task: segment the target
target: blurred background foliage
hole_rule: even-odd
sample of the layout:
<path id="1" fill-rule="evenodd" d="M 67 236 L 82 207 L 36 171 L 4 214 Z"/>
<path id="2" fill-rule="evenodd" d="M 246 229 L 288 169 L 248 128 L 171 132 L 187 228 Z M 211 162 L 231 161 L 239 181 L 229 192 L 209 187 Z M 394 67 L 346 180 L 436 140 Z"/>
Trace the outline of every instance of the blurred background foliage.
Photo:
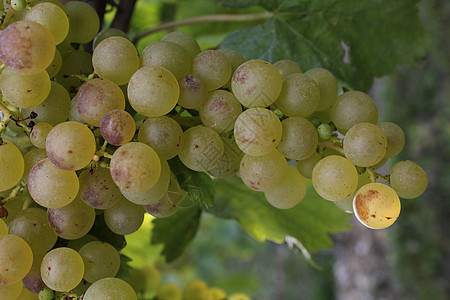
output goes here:
<path id="1" fill-rule="evenodd" d="M 159 280 L 157 273 L 150 268 L 157 267 L 161 272 L 161 282 L 173 282 L 182 287 L 189 281 L 198 278 L 205 280 L 210 286 L 219 286 L 229 293 L 246 292 L 254 299 L 447 299 L 450 292 L 450 203 L 448 196 L 450 192 L 450 59 L 450 1 L 424 0 L 418 3 L 423 26 L 431 33 L 431 45 L 425 57 L 417 60 L 412 66 L 398 68 L 396 75 L 377 79 L 370 91 L 380 110 L 380 121 L 394 121 L 406 131 L 407 145 L 398 159 L 410 159 L 417 162 L 427 171 L 429 178 L 429 187 L 426 193 L 418 199 L 403 200 L 401 217 L 390 229 L 379 231 L 369 230 L 356 223 L 351 231 L 334 235 L 335 249 L 322 251 L 313 257 L 322 268 L 315 268 L 297 251 L 290 250 L 288 246 L 271 243 L 262 244 L 254 240 L 233 221 L 216 218 L 208 214 L 203 214 L 200 229 L 195 239 L 187 248 L 181 258 L 170 264 L 166 264 L 160 255 L 161 247 L 150 244 L 151 218 L 147 217 L 145 224 L 139 231 L 127 237 L 128 245 L 122 253 L 134 259 L 129 263 L 149 277 L 140 283 L 147 290 L 139 299 L 151 299 L 154 282 Z M 138 0 L 129 30 L 130 37 L 161 23 L 205 14 L 232 13 L 236 11 L 218 6 L 216 1 L 202 0 Z M 217 47 L 225 36 L 232 31 L 253 25 L 249 23 L 232 22 L 185 26 L 178 29 L 193 35 L 204 49 Z M 158 40 L 168 32 L 161 31 L 141 39 L 137 46 L 140 52 L 149 43 Z M 114 15 L 113 11 L 105 15 L 104 27 L 107 28 Z M 260 12 L 261 8 L 253 7 L 238 12 Z M 389 161 L 391 167 L 396 161 Z"/>

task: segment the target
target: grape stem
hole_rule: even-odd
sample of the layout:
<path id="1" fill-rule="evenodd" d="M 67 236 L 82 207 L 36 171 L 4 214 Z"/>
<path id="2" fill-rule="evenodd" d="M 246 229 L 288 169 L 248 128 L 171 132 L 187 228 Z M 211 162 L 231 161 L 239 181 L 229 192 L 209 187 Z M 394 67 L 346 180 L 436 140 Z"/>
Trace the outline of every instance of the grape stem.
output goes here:
<path id="1" fill-rule="evenodd" d="M 388 175 L 382 175 L 376 172 L 373 168 L 369 167 L 366 168 L 367 172 L 369 172 L 371 181 L 374 182 L 376 182 L 377 179 L 381 180 L 389 184 L 390 184 L 390 176 Z"/>
<path id="2" fill-rule="evenodd" d="M 344 154 L 343 148 L 342 145 L 342 140 L 336 137 L 332 137 L 328 140 L 319 139 L 319 144 L 320 146 L 330 148 L 335 150 L 339 152 L 340 153 Z"/>
<path id="3" fill-rule="evenodd" d="M 12 106 L 1 98 L 1 95 L 0 98 L 0 111 L 3 115 L 1 120 L 0 123 L 0 134 L 6 130 L 8 123 L 12 120 L 14 120 L 18 126 L 22 127 L 25 132 L 29 136 L 31 132 L 31 129 L 25 121 L 21 119 L 21 114 L 18 108 Z M 0 136 L 0 145 L 4 143 L 1 137 Z"/>
<path id="4" fill-rule="evenodd" d="M 22 180 L 21 180 L 20 184 L 19 184 L 11 190 L 11 191 L 8 196 L 0 200 L 0 205 L 4 205 L 6 203 L 10 200 L 16 197 L 20 190 L 26 187 L 26 183 Z"/>
<path id="5" fill-rule="evenodd" d="M 4 30 L 9 24 L 9 22 L 14 13 L 14 9 L 13 9 L 12 5 L 10 5 L 5 17 L 4 18 L 1 25 L 0 30 Z"/>
<path id="6" fill-rule="evenodd" d="M 271 18 L 274 14 L 266 11 L 266 12 L 246 14 L 224 14 L 204 15 L 171 22 L 164 23 L 152 28 L 145 31 L 139 34 L 134 37 L 133 42 L 135 44 L 141 39 L 147 36 L 160 31 L 164 30 L 168 30 L 176 28 L 187 25 L 209 22 L 243 22 L 263 20 Z"/>

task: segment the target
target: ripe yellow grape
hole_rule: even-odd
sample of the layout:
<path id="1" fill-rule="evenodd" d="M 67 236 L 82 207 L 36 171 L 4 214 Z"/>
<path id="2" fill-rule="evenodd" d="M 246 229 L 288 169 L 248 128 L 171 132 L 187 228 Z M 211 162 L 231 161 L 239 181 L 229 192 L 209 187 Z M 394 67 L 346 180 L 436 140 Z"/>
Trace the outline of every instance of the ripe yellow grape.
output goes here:
<path id="1" fill-rule="evenodd" d="M 277 148 L 286 158 L 296 160 L 303 160 L 311 156 L 316 150 L 318 143 L 318 134 L 313 124 L 307 119 L 300 117 L 290 117 L 282 121 L 282 134 L 280 142 Z"/>
<path id="2" fill-rule="evenodd" d="M 353 202 L 353 208 L 356 218 L 364 225 L 373 229 L 383 229 L 392 225 L 396 220 L 400 214 L 401 206 L 398 196 L 392 188 L 382 183 L 369 183 L 360 188 L 355 195 Z"/>
<path id="3" fill-rule="evenodd" d="M 270 105 L 279 97 L 282 87 L 282 79 L 278 69 L 266 61 L 260 60 L 251 60 L 244 63 L 237 68 L 232 77 L 232 91 L 240 103 L 246 107 L 250 108 L 257 107 L 265 107 Z"/>
<path id="4" fill-rule="evenodd" d="M 47 208 L 57 208 L 65 206 L 75 199 L 79 188 L 79 183 L 77 175 L 74 171 L 68 171 L 60 169 L 53 164 L 47 157 L 34 165 L 28 175 L 28 186 L 29 192 L 34 201 L 40 205 Z"/>
<path id="5" fill-rule="evenodd" d="M 224 300 L 228 297 L 227 296 L 224 290 L 220 288 L 214 287 L 212 287 L 208 289 L 208 300 Z"/>
<path id="6" fill-rule="evenodd" d="M 46 138 L 53 127 L 53 126 L 45 122 L 44 122 L 34 125 L 30 135 L 30 142 L 36 147 L 41 149 L 45 149 Z"/>
<path id="7" fill-rule="evenodd" d="M 123 37 L 128 39 L 128 35 L 123 31 L 119 29 L 115 28 L 107 28 L 107 29 L 100 31 L 96 36 L 93 41 L 93 47 L 94 51 L 95 49 L 100 42 L 110 37 L 116 36 Z"/>
<path id="8" fill-rule="evenodd" d="M 13 235 L 0 235 L 0 286 L 12 284 L 24 278 L 31 268 L 33 259 L 33 254 L 29 245 L 20 237 Z"/>
<path id="9" fill-rule="evenodd" d="M 291 208 L 295 206 L 302 201 L 306 194 L 307 185 L 306 181 L 302 175 L 298 171 L 295 167 L 288 166 L 286 174 L 281 182 L 276 186 L 264 192 L 265 197 L 270 204 L 275 207 L 281 209 L 287 209 Z"/>
<path id="10" fill-rule="evenodd" d="M 243 293 L 235 293 L 237 294 L 233 294 L 227 299 L 230 300 L 251 300 L 251 298 L 247 295 Z"/>
<path id="11" fill-rule="evenodd" d="M 155 66 L 146 66 L 141 68 L 133 74 L 128 85 L 128 96 L 131 106 L 139 113 L 148 117 L 156 117 L 165 115 L 173 109 L 178 101 L 179 93 L 179 88 L 177 80 L 172 73 L 163 67 Z"/>
<path id="12" fill-rule="evenodd" d="M 148 190 L 156 184 L 161 174 L 161 165 L 160 160 L 156 152 L 149 146 L 143 143 L 137 142 L 132 142 L 122 146 L 115 151 L 110 162 L 110 170 L 112 178 L 118 187 L 129 192 L 140 193 Z"/>
<path id="13" fill-rule="evenodd" d="M 39 300 L 38 295 L 32 292 L 28 289 L 24 287 L 25 288 L 22 288 L 21 292 L 17 299 L 14 300 Z"/>
<path id="14" fill-rule="evenodd" d="M 95 282 L 100 279 L 107 277 L 114 277 L 117 273 L 119 269 L 120 265 L 120 256 L 117 250 L 111 245 L 107 243 L 99 241 L 93 241 L 84 245 L 79 251 L 79 253 L 82 258 L 84 262 L 85 270 L 84 279 L 91 283 Z"/>
<path id="15" fill-rule="evenodd" d="M 31 75 L 39 73 L 45 70 L 49 66 L 53 59 L 55 50 L 55 42 L 53 37 L 49 30 L 40 24 L 35 22 L 26 20 L 27 21 L 18 21 L 11 24 L 4 29 L 0 35 L 0 59 L 9 70 L 15 73 L 25 75 Z"/>
<path id="16" fill-rule="evenodd" d="M 114 36 L 105 39 L 98 44 L 93 53 L 92 60 L 93 66 L 96 74 L 98 74 L 100 78 L 108 79 L 117 84 L 122 85 L 128 83 L 131 77 L 140 67 L 140 62 L 137 51 L 134 45 L 126 38 L 118 36 Z"/>
<path id="17" fill-rule="evenodd" d="M 80 189 L 78 195 L 86 204 L 96 209 L 108 209 L 115 205 L 122 197 L 121 192 L 114 182 L 108 169 L 99 167 L 92 171 L 88 170 L 83 171 L 79 176 Z"/>
<path id="18" fill-rule="evenodd" d="M 192 74 L 199 76 L 204 81 L 208 91 L 211 91 L 219 88 L 223 86 L 227 83 L 231 76 L 231 65 L 226 55 L 221 52 L 217 50 L 207 50 L 202 52 L 197 55 L 192 63 Z"/>
<path id="19" fill-rule="evenodd" d="M 107 300 L 111 299 L 130 300 L 137 300 L 136 294 L 132 287 L 126 282 L 124 280 L 117 278 L 112 278 L 108 277 L 99 280 L 92 284 L 87 290 L 82 300 Z"/>
<path id="20" fill-rule="evenodd" d="M 273 64 L 278 70 L 283 79 L 287 76 L 291 74 L 298 73 L 302 73 L 302 71 L 300 67 L 299 67 L 297 63 L 291 60 L 280 60 Z"/>
<path id="21" fill-rule="evenodd" d="M 12 143 L 7 141 L 3 141 L 3 144 L 0 144 L 0 192 L 8 190 L 16 185 L 20 180 L 24 172 L 24 159 L 19 149 Z"/>
<path id="22" fill-rule="evenodd" d="M 424 169 L 414 162 L 409 160 L 401 161 L 395 164 L 390 171 L 390 180 L 391 186 L 400 197 L 407 199 L 412 199 L 418 197 L 425 192 L 428 184 L 428 178 L 426 173 Z"/>
<path id="23" fill-rule="evenodd" d="M 22 280 L 24 287 L 25 287 L 29 290 L 34 293 L 39 293 L 42 289 L 46 287 L 44 282 L 42 280 L 40 269 L 41 263 L 43 259 L 47 252 L 48 251 L 33 251 L 33 262 L 32 266 L 30 270 L 27 274 Z"/>
<path id="24" fill-rule="evenodd" d="M 330 107 L 335 103 L 337 99 L 338 89 L 337 82 L 333 74 L 327 70 L 322 68 L 314 68 L 309 70 L 304 74 L 306 75 L 315 81 L 318 86 L 320 90 L 320 99 L 319 104 L 316 111 L 321 111 L 325 110 Z"/>
<path id="25" fill-rule="evenodd" d="M 4 300 L 12 299 L 16 299 L 20 294 L 22 290 L 23 284 L 20 280 L 15 283 L 7 285 L 0 285 L 0 299 L 6 299 Z"/>
<path id="26" fill-rule="evenodd" d="M 100 21 L 98 16 L 94 8 L 88 4 L 80 1 L 73 1 L 65 3 L 65 6 L 69 20 L 69 31 L 66 39 L 73 43 L 85 43 L 89 42 L 94 39 L 98 32 L 100 27 Z"/>
<path id="27" fill-rule="evenodd" d="M 50 289 L 61 292 L 66 292 L 71 290 L 77 286 L 82 280 L 84 273 L 84 263 L 82 257 L 75 250 L 65 247 L 61 247 L 52 250 L 45 255 L 41 264 L 41 275 L 44 282 Z"/>

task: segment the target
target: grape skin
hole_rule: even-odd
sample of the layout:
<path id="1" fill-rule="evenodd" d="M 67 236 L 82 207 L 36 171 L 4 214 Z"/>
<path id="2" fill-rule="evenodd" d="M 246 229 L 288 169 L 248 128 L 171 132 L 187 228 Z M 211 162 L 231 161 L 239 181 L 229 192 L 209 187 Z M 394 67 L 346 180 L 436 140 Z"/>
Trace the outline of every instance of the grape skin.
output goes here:
<path id="1" fill-rule="evenodd" d="M 179 45 L 188 53 L 192 61 L 201 51 L 200 47 L 196 40 L 190 35 L 183 32 L 175 31 L 170 33 L 169 33 L 162 38 L 161 40 L 171 42 Z"/>
<path id="2" fill-rule="evenodd" d="M 221 87 L 227 83 L 231 76 L 231 65 L 226 55 L 221 52 L 217 50 L 207 50 L 198 54 L 195 58 L 192 64 L 192 74 L 196 75 L 202 78 L 206 86 L 208 91 L 212 91 Z"/>
<path id="3" fill-rule="evenodd" d="M 116 146 L 120 146 L 125 144 L 131 141 L 135 134 L 136 126 L 133 118 L 128 112 L 121 110 L 111 110 L 103 116 L 100 122 L 100 131 L 103 138 L 109 143 Z"/>
<path id="4" fill-rule="evenodd" d="M 238 116 L 242 113 L 242 109 L 241 105 L 237 100 L 232 93 L 222 90 L 215 90 L 217 91 L 210 92 L 207 99 L 200 107 L 199 112 L 200 118 L 203 124 L 219 133 L 223 133 L 231 131 L 234 127 L 235 122 Z"/>
<path id="5" fill-rule="evenodd" d="M 407 199 L 412 199 L 418 197 L 425 192 L 428 184 L 428 178 L 426 173 L 424 169 L 414 162 L 409 160 L 401 161 L 394 165 L 390 171 L 390 180 L 391 186 L 400 197 Z"/>
<path id="6" fill-rule="evenodd" d="M 31 268 L 33 259 L 33 254 L 31 249 L 27 243 L 20 237 L 13 235 L 0 235 L 0 285 L 7 285 L 12 284 L 22 279 L 28 273 Z"/>
<path id="7" fill-rule="evenodd" d="M 110 299 L 131 300 L 137 300 L 136 294 L 132 287 L 126 282 L 118 278 L 111 278 L 107 277 L 99 280 L 92 284 L 87 290 L 82 300 L 106 300 Z"/>
<path id="8" fill-rule="evenodd" d="M 302 73 L 302 71 L 300 67 L 299 67 L 297 63 L 291 60 L 280 60 L 273 64 L 273 66 L 277 68 L 283 80 L 286 76 L 287 76 L 291 74 L 298 73 Z"/>
<path id="9" fill-rule="evenodd" d="M 8 228 L 5 222 L 1 217 L 0 220 L 0 235 L 7 235 L 8 233 Z"/>
<path id="10" fill-rule="evenodd" d="M 117 234 L 122 235 L 126 235 L 130 234 L 134 232 L 140 228 L 143 222 L 144 218 L 144 210 L 142 206 L 133 203 L 124 198 L 122 198 L 115 206 L 104 211 L 104 217 L 106 224 L 110 230 Z"/>
<path id="11" fill-rule="evenodd" d="M 179 89 L 180 87 L 180 93 L 178 101 L 178 104 L 183 107 L 188 109 L 192 109 L 200 107 L 206 100 L 208 95 L 208 91 L 206 86 L 203 80 L 198 76 L 189 74 L 178 79 Z"/>
<path id="12" fill-rule="evenodd" d="M 119 269 L 120 265 L 120 258 L 119 254 L 115 248 L 111 245 L 107 243 L 99 241 L 94 241 L 86 244 L 78 251 L 83 260 L 85 268 L 84 279 L 89 282 L 92 283 L 100 279 L 107 277 L 114 277 L 117 273 Z"/>
<path id="13" fill-rule="evenodd" d="M 46 139 L 53 126 L 47 123 L 44 122 L 34 125 L 30 135 L 30 142 L 36 147 L 41 149 L 45 149 L 45 145 Z"/>
<path id="14" fill-rule="evenodd" d="M 307 158 L 306 159 L 297 161 L 297 162 L 296 166 L 301 175 L 305 177 L 306 178 L 312 178 L 312 173 L 315 166 L 322 158 L 316 151 L 312 155 Z"/>
<path id="15" fill-rule="evenodd" d="M 307 185 L 305 180 L 295 167 L 288 166 L 286 174 L 283 179 L 278 185 L 271 189 L 266 190 L 264 193 L 267 201 L 273 206 L 280 209 L 287 209 L 291 208 L 295 206 L 302 201 L 306 194 Z"/>
<path id="16" fill-rule="evenodd" d="M 320 90 L 320 99 L 319 104 L 316 110 L 321 111 L 325 110 L 330 107 L 336 102 L 338 93 L 338 87 L 337 82 L 335 78 L 332 73 L 325 69 L 321 68 L 313 68 L 304 73 L 306 75 L 315 81 L 318 86 Z"/>
<path id="17" fill-rule="evenodd" d="M 281 122 L 282 128 L 282 134 L 280 142 L 277 148 L 286 158 L 296 160 L 302 160 L 311 156 L 316 150 L 318 143 L 318 133 L 311 122 L 301 117 L 290 117 L 292 118 L 287 118 Z"/>
<path id="18" fill-rule="evenodd" d="M 157 299 L 162 300 L 182 300 L 182 293 L 178 286 L 172 283 L 165 283 L 165 284 L 160 285 L 157 291 Z"/>
<path id="19" fill-rule="evenodd" d="M 384 157 L 387 158 L 393 157 L 399 154 L 402 150 L 405 144 L 405 135 L 402 129 L 396 124 L 392 122 L 383 122 L 377 125 L 385 134 L 387 138 L 387 145 L 386 152 Z"/>
<path id="20" fill-rule="evenodd" d="M 22 290 L 22 287 L 23 285 L 21 281 L 17 281 L 17 282 L 12 284 L 6 285 L 0 285 L 0 298 L 3 299 L 16 299 L 20 294 Z"/>
<path id="21" fill-rule="evenodd" d="M 79 1 L 66 2 L 65 6 L 69 21 L 69 31 L 66 39 L 73 43 L 79 43 L 81 44 L 89 42 L 94 39 L 98 32 L 100 27 L 100 21 L 98 16 L 96 12 L 93 7 L 86 3 Z"/>
<path id="22" fill-rule="evenodd" d="M 15 186 L 20 180 L 24 172 L 24 159 L 19 149 L 11 142 L 3 141 L 3 144 L 0 144 L 0 191 L 5 191 Z"/>

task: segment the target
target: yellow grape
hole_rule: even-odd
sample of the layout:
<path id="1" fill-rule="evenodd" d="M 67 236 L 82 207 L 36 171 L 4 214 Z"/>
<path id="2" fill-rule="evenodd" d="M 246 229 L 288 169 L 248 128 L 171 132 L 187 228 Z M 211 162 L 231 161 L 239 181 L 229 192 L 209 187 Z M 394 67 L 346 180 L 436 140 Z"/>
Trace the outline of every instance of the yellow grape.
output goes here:
<path id="1" fill-rule="evenodd" d="M 318 86 L 320 90 L 320 99 L 319 104 L 316 111 L 321 111 L 325 110 L 330 107 L 335 103 L 337 99 L 338 89 L 337 82 L 333 74 L 327 70 L 322 68 L 314 68 L 309 70 L 304 74 L 306 75 L 315 81 Z"/>
<path id="2" fill-rule="evenodd" d="M 227 83 L 231 76 L 231 65 L 226 55 L 221 52 L 217 50 L 207 50 L 198 54 L 195 58 L 192 64 L 192 74 L 199 76 L 204 81 L 208 91 L 212 91 L 221 87 Z"/>
<path id="3" fill-rule="evenodd" d="M 161 40 L 171 42 L 180 45 L 189 55 L 192 61 L 201 51 L 200 47 L 196 40 L 190 35 L 186 33 L 177 31 L 173 31 L 175 32 L 171 32 L 164 36 Z"/>
<path id="4" fill-rule="evenodd" d="M 116 146 L 120 146 L 125 144 L 131 141 L 135 134 L 136 129 L 136 125 L 134 120 L 132 116 L 127 112 L 123 110 L 115 109 L 108 112 L 103 116 L 100 122 L 100 131 L 103 138 L 109 143 Z"/>
<path id="5" fill-rule="evenodd" d="M 107 300 L 111 299 L 130 300 L 137 300 L 137 295 L 133 289 L 128 283 L 121 279 L 117 278 L 112 278 L 108 277 L 99 280 L 92 284 L 87 290 L 82 300 Z"/>
<path id="6" fill-rule="evenodd" d="M 50 78 L 51 78 L 57 75 L 59 72 L 62 66 L 62 57 L 60 51 L 57 49 L 56 48 L 54 57 L 53 59 L 49 66 L 46 69 L 46 70 Z"/>
<path id="7" fill-rule="evenodd" d="M 120 256 L 117 250 L 111 245 L 107 243 L 99 241 L 93 241 L 84 245 L 79 251 L 79 253 L 82 258 L 84 262 L 85 270 L 84 279 L 91 283 L 95 282 L 100 279 L 107 277 L 114 277 L 117 273 L 119 269 L 120 265 Z"/>
<path id="8" fill-rule="evenodd" d="M 268 202 L 273 206 L 280 209 L 287 209 L 291 208 L 295 206 L 302 201 L 306 194 L 307 185 L 306 181 L 302 175 L 298 171 L 295 167 L 288 166 L 286 174 L 283 179 L 279 184 L 272 188 L 265 191 L 264 194 Z"/>
<path id="9" fill-rule="evenodd" d="M 127 235 L 132 233 L 138 230 L 141 226 L 144 220 L 144 210 L 143 206 L 135 204 L 131 202 L 124 198 L 122 198 L 116 205 L 111 208 L 104 210 L 104 216 L 105 222 L 109 229 L 113 232 L 120 235 Z"/>
<path id="10" fill-rule="evenodd" d="M 24 278 L 31 268 L 33 260 L 33 253 L 26 241 L 19 237 L 14 235 L 0 235 L 0 286 L 12 284 Z"/>
<path id="11" fill-rule="evenodd" d="M 25 181 L 27 181 L 28 175 L 33 166 L 38 162 L 43 159 L 47 157 L 45 149 L 42 149 L 34 148 L 29 151 L 23 156 L 24 160 L 24 172 L 22 178 Z"/>
<path id="12" fill-rule="evenodd" d="M 282 78 L 283 79 L 287 76 L 291 74 L 298 73 L 302 73 L 302 71 L 300 67 L 299 67 L 297 63 L 291 60 L 280 60 L 273 64 L 278 70 L 279 71 Z"/>
<path id="13" fill-rule="evenodd" d="M 7 235 L 8 233 L 8 228 L 5 222 L 1 217 L 0 220 L 0 235 Z"/>
<path id="14" fill-rule="evenodd" d="M 12 143 L 7 141 L 3 141 L 3 144 L 0 144 L 0 191 L 4 191 L 8 190 L 16 185 L 20 180 L 24 172 L 24 159 L 19 149 Z"/>
<path id="15" fill-rule="evenodd" d="M 34 126 L 33 127 L 30 136 L 30 142 L 36 147 L 41 149 L 45 149 L 46 138 L 53 127 L 53 126 L 45 122 L 41 122 L 43 123 L 39 123 Z"/>
<path id="16" fill-rule="evenodd" d="M 395 164 L 390 171 L 390 179 L 391 187 L 397 192 L 399 196 L 406 199 L 410 199 L 418 197 L 425 192 L 428 184 L 428 178 L 426 173 L 424 169 L 414 162 L 409 160 L 401 161 Z"/>
<path id="17" fill-rule="evenodd" d="M 303 160 L 311 156 L 316 150 L 319 140 L 317 131 L 313 124 L 307 119 L 300 117 L 291 117 L 281 121 L 282 129 L 282 136 L 277 148 L 286 158 L 296 160 Z"/>
<path id="18" fill-rule="evenodd" d="M 6 300 L 10 299 L 12 300 L 17 298 L 20 294 L 22 290 L 23 284 L 20 280 L 15 283 L 7 285 L 0 285 L 0 299 L 4 299 Z"/>
<path id="19" fill-rule="evenodd" d="M 89 42 L 94 39 L 98 32 L 100 27 L 100 21 L 98 16 L 94 8 L 88 4 L 80 1 L 72 1 L 65 4 L 66 9 L 69 21 L 69 31 L 66 39 L 73 43 L 85 43 Z"/>
<path id="20" fill-rule="evenodd" d="M 206 100 L 208 95 L 207 87 L 201 77 L 194 75 L 189 74 L 178 79 L 179 89 L 180 87 L 180 93 L 178 101 L 179 105 L 185 108 L 191 109 L 200 107 Z"/>

